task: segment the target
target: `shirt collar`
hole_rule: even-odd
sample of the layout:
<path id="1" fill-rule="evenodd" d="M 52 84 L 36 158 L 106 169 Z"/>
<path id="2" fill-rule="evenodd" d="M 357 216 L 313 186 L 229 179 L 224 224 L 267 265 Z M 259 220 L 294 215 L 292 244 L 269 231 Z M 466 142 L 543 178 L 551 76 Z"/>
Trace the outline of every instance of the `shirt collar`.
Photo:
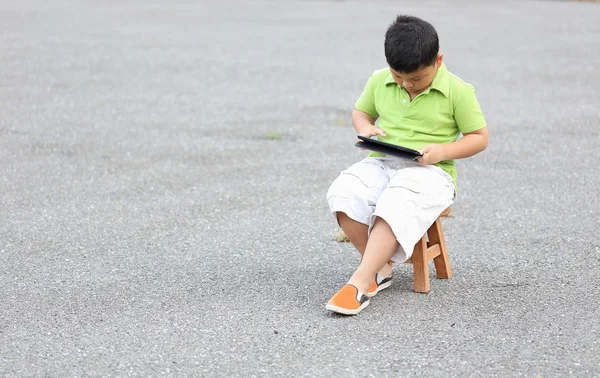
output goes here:
<path id="1" fill-rule="evenodd" d="M 449 94 L 449 83 L 448 72 L 444 63 L 438 69 L 438 70 L 431 85 L 424 93 L 429 93 L 433 88 L 441 93 L 447 98 Z M 385 85 L 392 84 L 396 84 L 390 72 L 385 79 Z"/>

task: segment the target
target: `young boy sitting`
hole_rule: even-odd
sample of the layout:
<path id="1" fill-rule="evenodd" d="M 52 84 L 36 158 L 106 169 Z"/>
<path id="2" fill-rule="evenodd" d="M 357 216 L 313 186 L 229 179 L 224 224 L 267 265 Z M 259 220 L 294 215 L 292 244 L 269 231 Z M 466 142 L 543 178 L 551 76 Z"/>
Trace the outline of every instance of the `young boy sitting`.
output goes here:
<path id="1" fill-rule="evenodd" d="M 362 256 L 360 265 L 345 286 L 331 298 L 326 306 L 327 310 L 347 315 L 357 314 L 368 305 L 371 297 L 391 284 L 392 262 L 401 263 L 411 257 L 415 245 L 442 212 L 452 204 L 456 193 L 456 173 L 454 159 L 470 157 L 484 150 L 488 142 L 487 126 L 474 92 L 474 88 L 449 72 L 443 63 L 443 54 L 439 52 L 439 42 L 437 32 L 431 24 L 416 17 L 400 15 L 387 31 L 385 38 L 385 55 L 389 67 L 373 72 L 352 112 L 352 121 L 357 134 L 367 137 L 377 136 L 380 140 L 417 150 L 422 153 L 418 163 L 373 152 L 366 158 L 343 171 L 330 187 L 327 197 L 331 211 L 339 225 Z"/>

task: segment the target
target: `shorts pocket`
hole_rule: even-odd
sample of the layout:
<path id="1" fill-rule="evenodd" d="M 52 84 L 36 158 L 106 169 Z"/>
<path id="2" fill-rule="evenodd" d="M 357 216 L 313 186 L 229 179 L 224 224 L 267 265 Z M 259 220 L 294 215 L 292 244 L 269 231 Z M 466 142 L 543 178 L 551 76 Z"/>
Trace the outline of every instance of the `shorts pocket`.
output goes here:
<path id="1" fill-rule="evenodd" d="M 395 181 L 388 186 L 391 188 L 403 188 L 408 190 L 414 193 L 418 194 L 423 192 L 423 185 L 417 182 L 409 180 L 401 179 L 403 180 L 393 180 Z"/>
<path id="2" fill-rule="evenodd" d="M 380 181 L 382 183 L 378 186 L 385 186 L 385 182 L 387 182 L 385 171 L 383 167 L 375 163 L 365 162 L 358 162 L 347 169 L 341 172 L 341 175 L 348 175 L 353 176 L 361 182 L 365 187 L 372 188 L 377 186 Z"/>
<path id="3" fill-rule="evenodd" d="M 421 194 L 437 194 L 446 192 L 451 185 L 451 184 L 439 171 L 426 167 L 410 167 L 401 170 L 391 178 L 388 187 L 400 187 L 408 190 L 414 193 Z"/>

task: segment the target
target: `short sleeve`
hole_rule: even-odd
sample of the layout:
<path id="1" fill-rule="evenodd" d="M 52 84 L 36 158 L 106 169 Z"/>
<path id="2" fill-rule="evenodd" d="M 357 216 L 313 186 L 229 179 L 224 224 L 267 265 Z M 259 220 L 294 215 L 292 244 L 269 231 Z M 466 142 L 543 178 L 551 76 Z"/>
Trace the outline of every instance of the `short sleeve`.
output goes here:
<path id="1" fill-rule="evenodd" d="M 368 114 L 376 120 L 379 116 L 375 105 L 374 76 L 371 76 L 368 81 L 361 95 L 355 104 L 355 109 Z"/>
<path id="2" fill-rule="evenodd" d="M 479 130 L 487 126 L 485 119 L 475 95 L 474 86 L 468 85 L 460 94 L 456 100 L 454 108 L 454 118 L 459 129 L 463 134 Z"/>

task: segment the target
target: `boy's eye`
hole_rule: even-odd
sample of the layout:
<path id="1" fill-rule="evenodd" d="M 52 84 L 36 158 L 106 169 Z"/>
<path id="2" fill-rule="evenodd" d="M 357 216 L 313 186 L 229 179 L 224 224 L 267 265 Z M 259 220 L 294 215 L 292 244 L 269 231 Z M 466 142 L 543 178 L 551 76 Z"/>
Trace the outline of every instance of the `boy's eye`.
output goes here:
<path id="1" fill-rule="evenodd" d="M 419 81 L 423 78 L 421 77 L 413 79 L 413 81 Z"/>

